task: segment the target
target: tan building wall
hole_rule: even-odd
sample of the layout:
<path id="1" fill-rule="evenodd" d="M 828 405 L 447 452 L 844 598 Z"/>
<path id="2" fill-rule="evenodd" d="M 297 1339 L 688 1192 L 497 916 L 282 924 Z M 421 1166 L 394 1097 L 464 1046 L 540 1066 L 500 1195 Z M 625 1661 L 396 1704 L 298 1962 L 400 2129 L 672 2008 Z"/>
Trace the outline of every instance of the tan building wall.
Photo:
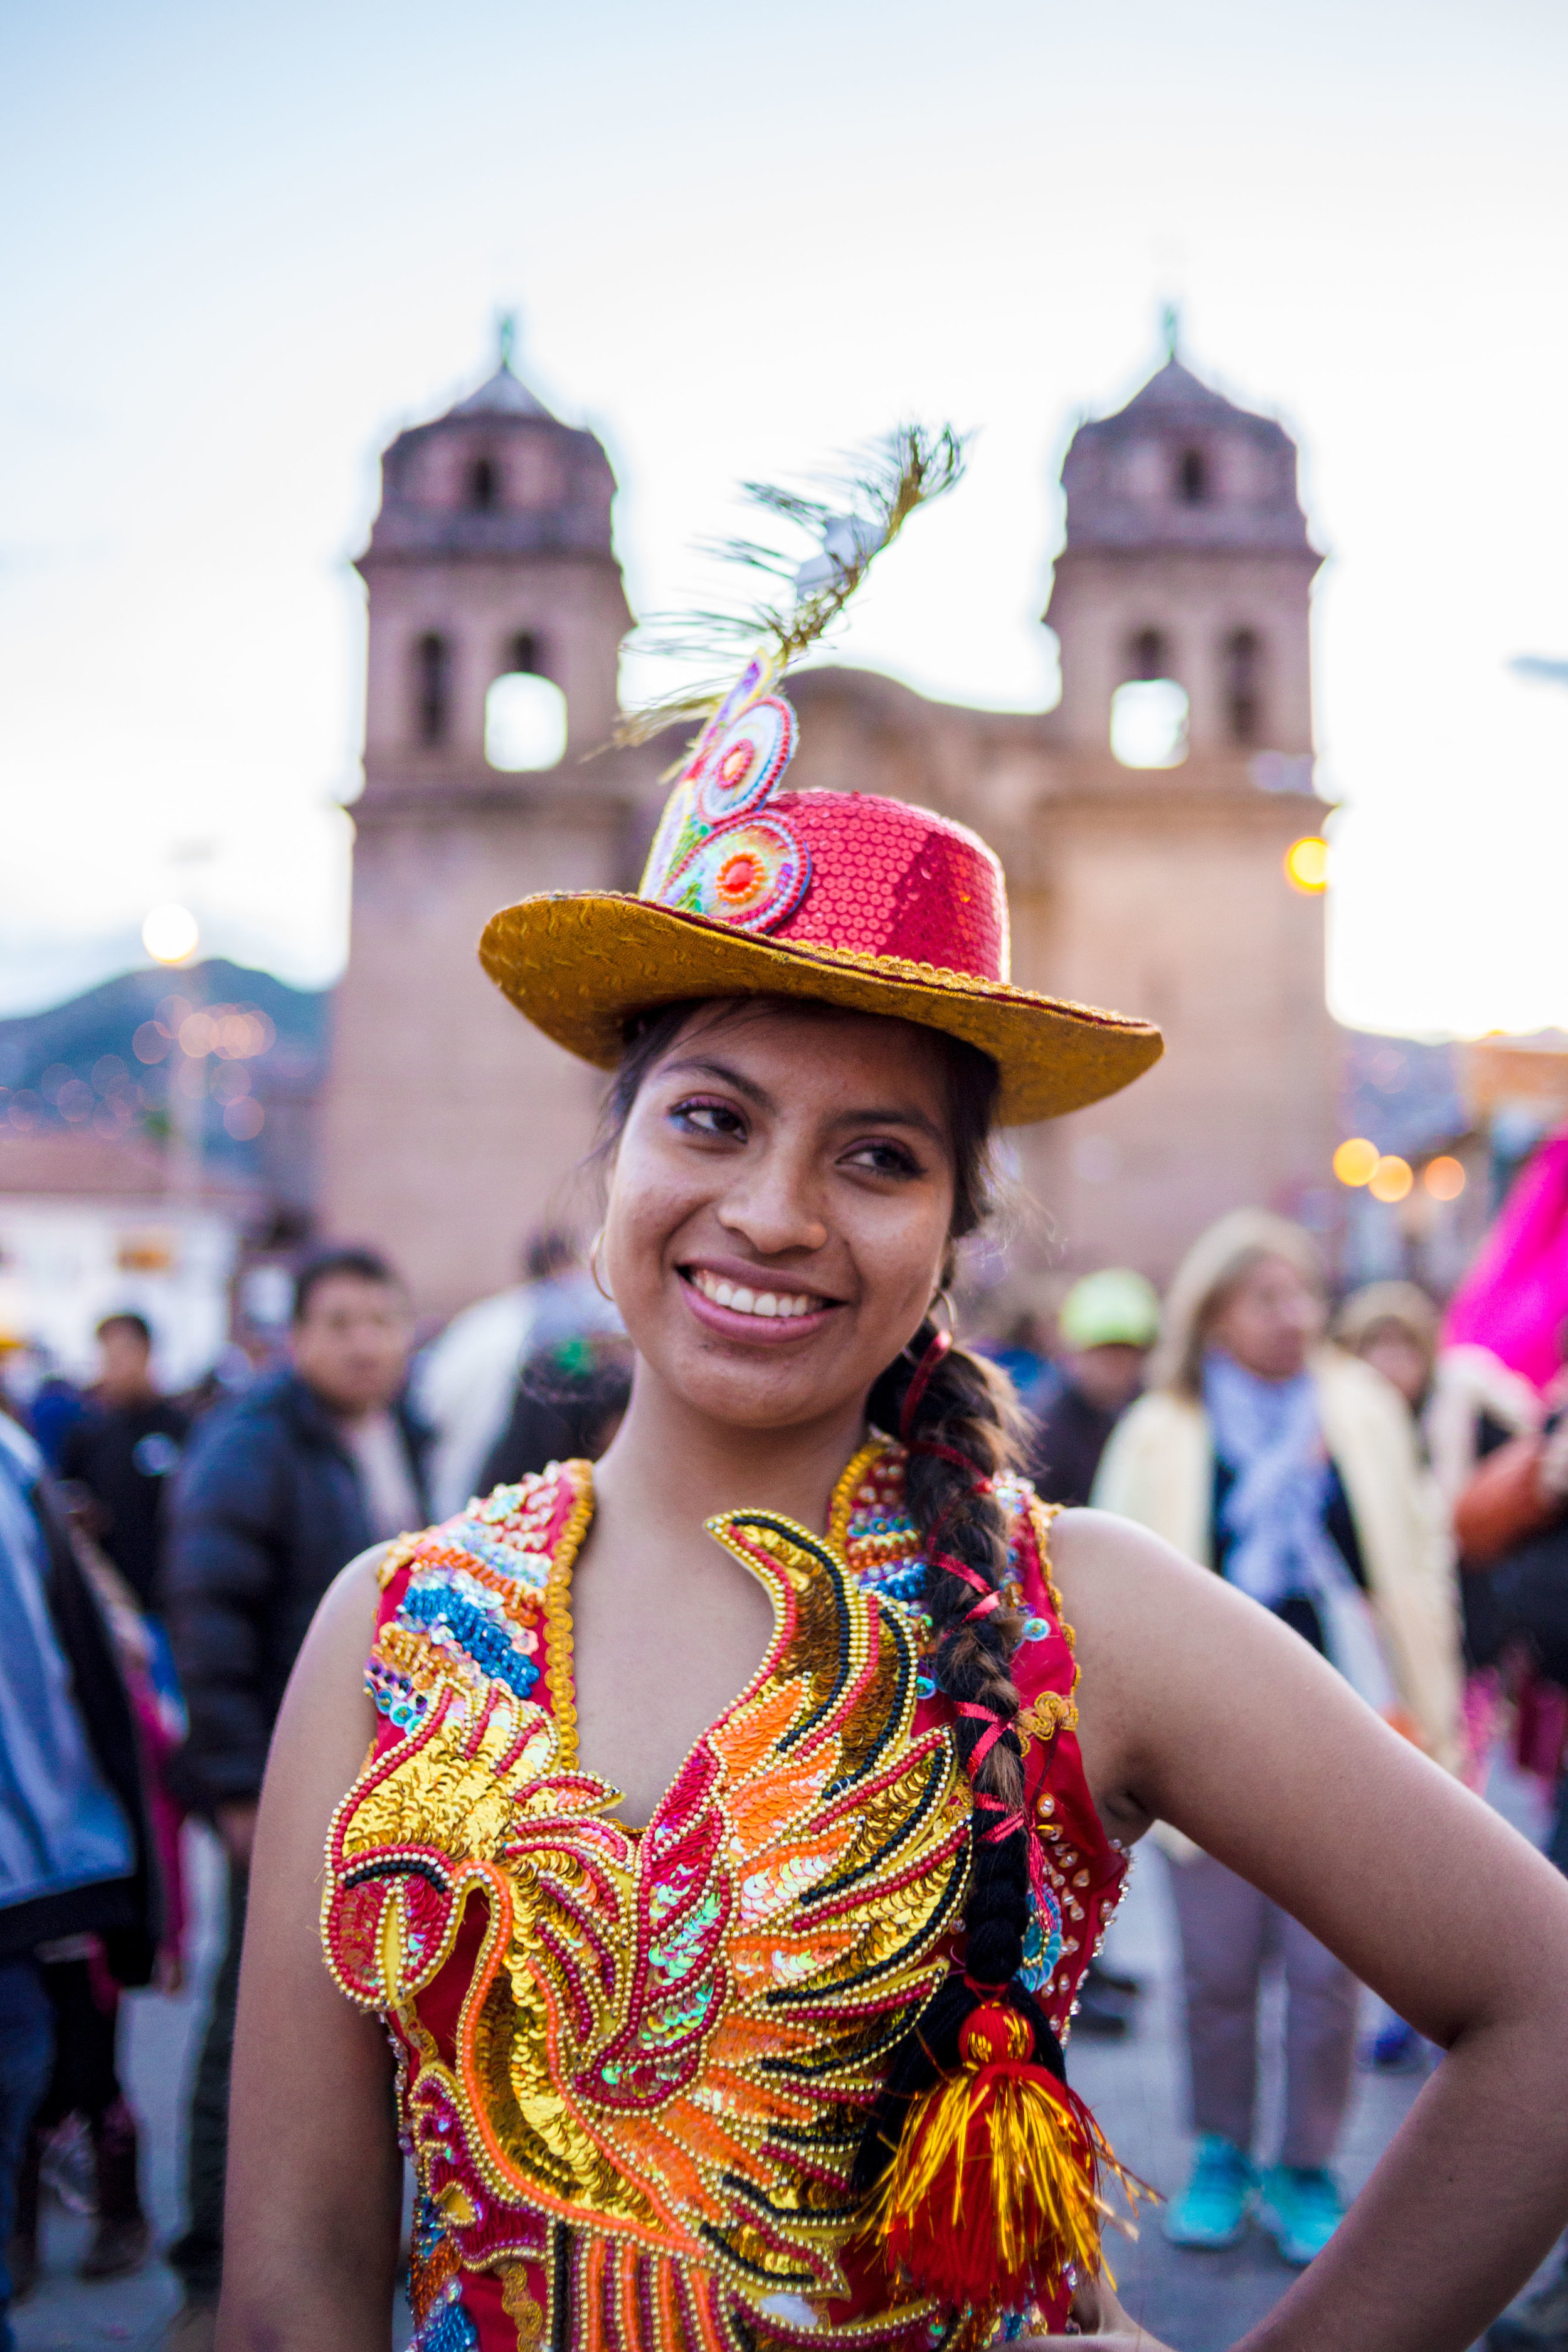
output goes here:
<path id="1" fill-rule="evenodd" d="M 1294 447 L 1278 425 L 1233 407 L 1172 361 L 1119 415 L 1079 428 L 1064 466 L 1068 525 L 1047 615 L 1062 645 L 1062 702 L 1037 718 L 936 705 L 879 676 L 824 667 L 791 681 L 802 732 L 790 787 L 875 790 L 935 807 L 975 826 L 1003 856 L 1013 901 L 1015 976 L 1024 984 L 1158 1019 L 1168 1036 L 1165 1061 L 1126 1096 L 1016 1140 L 1019 1170 L 1040 1211 L 1019 1230 L 1015 1260 L 1025 1273 L 1129 1261 L 1162 1279 L 1194 1234 L 1228 1206 L 1258 1201 L 1296 1213 L 1326 1189 L 1334 1134 L 1336 1036 L 1324 1007 L 1322 905 L 1289 888 L 1284 851 L 1321 820 L 1310 781 L 1310 588 L 1318 566 L 1297 499 Z M 504 370 L 470 402 L 391 446 L 383 509 L 363 564 L 371 597 L 365 793 L 359 803 L 351 961 L 341 992 L 326 1118 L 324 1224 L 384 1244 L 409 1272 L 422 1309 L 443 1314 L 512 1278 L 520 1240 L 542 1219 L 592 1205 L 573 1172 L 589 1148 L 603 1082 L 532 1033 L 482 977 L 473 950 L 489 913 L 528 889 L 634 886 L 673 742 L 580 763 L 613 719 L 616 646 L 628 619 L 610 543 L 610 472 L 596 442 L 557 425 Z M 500 776 L 483 760 L 483 694 L 525 634 L 569 703 L 568 757 L 544 775 Z M 1111 695 L 1147 669 L 1150 646 L 1189 698 L 1189 754 L 1177 767 L 1131 771 L 1108 749 Z M 447 721 L 437 740 L 421 740 L 419 640 L 435 634 L 448 646 Z M 500 503 L 473 510 L 474 467 Z"/>

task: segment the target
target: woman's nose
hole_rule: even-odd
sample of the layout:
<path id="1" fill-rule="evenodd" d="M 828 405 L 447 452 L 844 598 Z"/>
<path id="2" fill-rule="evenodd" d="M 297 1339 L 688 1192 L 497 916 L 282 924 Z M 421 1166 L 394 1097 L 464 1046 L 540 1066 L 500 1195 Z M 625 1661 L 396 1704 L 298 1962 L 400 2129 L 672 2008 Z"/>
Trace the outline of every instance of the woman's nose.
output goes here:
<path id="1" fill-rule="evenodd" d="M 761 1255 L 774 1255 L 791 1249 L 818 1250 L 826 1244 L 827 1227 L 809 1183 L 783 1160 L 773 1160 L 752 1171 L 719 1208 L 720 1223 L 743 1239 Z"/>

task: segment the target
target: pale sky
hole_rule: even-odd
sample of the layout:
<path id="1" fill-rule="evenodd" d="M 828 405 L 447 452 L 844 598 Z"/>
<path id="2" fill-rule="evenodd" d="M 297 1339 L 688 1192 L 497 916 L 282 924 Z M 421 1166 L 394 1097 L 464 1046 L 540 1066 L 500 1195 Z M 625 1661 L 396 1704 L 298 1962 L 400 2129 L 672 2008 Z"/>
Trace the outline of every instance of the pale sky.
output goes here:
<path id="1" fill-rule="evenodd" d="M 1321 574 L 1315 637 L 1321 775 L 1337 797 L 1330 998 L 1347 1021 L 1430 1034 L 1568 1024 L 1568 690 L 1511 675 L 1514 656 L 1568 656 L 1568 466 L 1565 461 L 1568 13 L 1553 0 L 1124 0 L 1114 10 L 1045 0 L 800 0 L 787 12 L 731 0 L 409 3 L 405 0 L 14 0 L 0 26 L 0 1013 L 28 1010 L 138 961 L 142 915 L 169 897 L 195 907 L 208 948 L 318 986 L 342 966 L 360 709 L 363 606 L 348 559 L 364 541 L 384 442 L 488 373 L 497 310 L 521 310 L 521 373 L 560 415 L 601 432 L 618 472 L 617 540 L 634 609 L 712 599 L 692 542 L 732 527 L 737 478 L 796 474 L 910 414 L 976 431 L 969 481 L 890 553 L 836 652 L 954 700 L 1037 709 L 1054 693 L 1051 644 L 1037 620 L 1061 524 L 1055 474 L 1074 415 L 1116 406 L 1154 362 L 1159 301 L 1181 301 L 1190 364 L 1297 433 Z"/>

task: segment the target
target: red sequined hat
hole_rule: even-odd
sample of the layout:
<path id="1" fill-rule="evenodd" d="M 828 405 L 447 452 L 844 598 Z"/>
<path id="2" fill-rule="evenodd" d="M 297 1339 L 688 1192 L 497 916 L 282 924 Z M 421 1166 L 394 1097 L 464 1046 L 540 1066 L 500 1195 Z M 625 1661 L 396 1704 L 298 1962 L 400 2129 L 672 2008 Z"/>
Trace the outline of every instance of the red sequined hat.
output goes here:
<path id="1" fill-rule="evenodd" d="M 752 995 L 811 997 L 943 1030 L 989 1054 L 1001 1067 L 1000 1119 L 1018 1125 L 1075 1109 L 1120 1090 L 1159 1058 L 1163 1041 L 1151 1024 L 1012 986 L 1005 879 L 996 856 L 969 829 L 921 808 L 870 793 L 779 791 L 798 731 L 792 706 L 771 688 L 778 665 L 755 659 L 704 729 L 668 803 L 638 893 L 552 893 L 530 898 L 494 915 L 482 936 L 479 959 L 494 982 L 544 1034 L 594 1066 L 614 1068 L 633 1017 L 670 1003 Z"/>

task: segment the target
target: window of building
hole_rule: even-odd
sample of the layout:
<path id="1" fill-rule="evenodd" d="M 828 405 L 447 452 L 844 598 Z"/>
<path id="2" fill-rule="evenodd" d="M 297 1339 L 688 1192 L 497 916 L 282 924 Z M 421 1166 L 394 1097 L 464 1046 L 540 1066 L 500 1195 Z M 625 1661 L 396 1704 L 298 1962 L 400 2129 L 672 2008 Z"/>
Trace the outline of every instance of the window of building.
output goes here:
<path id="1" fill-rule="evenodd" d="M 1234 631 L 1225 642 L 1223 659 L 1226 714 L 1231 740 L 1240 745 L 1256 745 L 1263 739 L 1262 645 L 1258 634 L 1247 627 Z"/>
<path id="2" fill-rule="evenodd" d="M 1178 466 L 1177 481 L 1179 495 L 1183 502 L 1191 505 L 1200 505 L 1206 502 L 1209 495 L 1209 478 L 1207 462 L 1204 451 L 1198 448 L 1189 448 L 1182 454 Z"/>
<path id="3" fill-rule="evenodd" d="M 451 657 L 448 641 L 438 633 L 426 633 L 416 641 L 415 667 L 416 725 L 419 741 L 427 746 L 437 746 L 447 740 L 449 719 Z"/>
<path id="4" fill-rule="evenodd" d="M 524 632 L 517 635 L 510 640 L 507 649 L 506 668 L 508 672 L 529 675 L 542 674 L 538 638 L 531 633 Z"/>
<path id="5" fill-rule="evenodd" d="M 510 772 L 544 770 L 557 765 L 564 753 L 567 732 L 567 708 L 564 696 L 553 682 L 539 675 L 514 669 L 497 677 L 489 688 L 486 702 L 485 727 L 486 759 L 493 768 Z"/>
<path id="6" fill-rule="evenodd" d="M 1121 765 L 1137 769 L 1172 768 L 1187 758 L 1188 698 L 1184 688 L 1169 677 L 1131 680 L 1117 689 L 1111 699 L 1110 734 L 1111 752 Z"/>
<path id="7" fill-rule="evenodd" d="M 468 477 L 468 504 L 473 510 L 489 511 L 499 506 L 500 498 L 500 482 L 499 469 L 493 458 L 481 455 L 471 462 Z"/>

